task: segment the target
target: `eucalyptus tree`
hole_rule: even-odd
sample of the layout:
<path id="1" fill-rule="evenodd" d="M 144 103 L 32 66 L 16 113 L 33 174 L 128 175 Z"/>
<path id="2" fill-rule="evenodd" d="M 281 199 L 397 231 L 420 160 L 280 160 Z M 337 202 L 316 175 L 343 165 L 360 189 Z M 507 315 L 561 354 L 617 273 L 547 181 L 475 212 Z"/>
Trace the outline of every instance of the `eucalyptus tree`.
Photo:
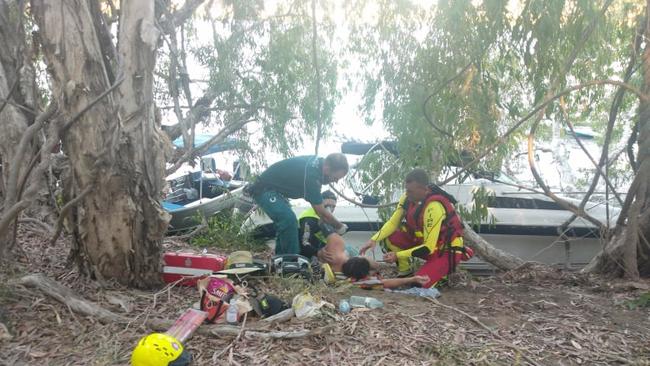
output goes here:
<path id="1" fill-rule="evenodd" d="M 73 236 L 71 257 L 83 273 L 98 279 L 110 279 L 136 286 L 149 286 L 159 282 L 160 242 L 166 231 L 169 215 L 160 205 L 169 160 L 173 169 L 234 133 L 245 141 L 253 132 L 240 130 L 255 123 L 262 146 L 271 146 L 286 154 L 307 133 L 323 132 L 331 116 L 336 97 L 336 63 L 328 51 L 329 18 L 309 16 L 323 10 L 312 2 L 300 1 L 279 5 L 276 9 L 265 9 L 263 2 L 237 1 L 213 2 L 189 0 L 180 4 L 168 1 L 100 0 L 83 1 L 35 0 L 30 2 L 1 0 L 0 5 L 0 106 L 2 177 L 0 224 L 0 249 L 5 259 L 12 249 L 11 237 L 22 211 L 34 204 L 34 195 L 55 154 L 69 159 L 70 175 L 62 180 L 60 216 L 52 240 L 57 238 L 65 220 Z M 193 148 L 194 127 L 202 122 L 219 131 L 208 145 Z M 170 140 L 182 135 L 187 148 L 173 155 Z M 160 128 L 167 118 L 176 119 L 178 127 Z"/>

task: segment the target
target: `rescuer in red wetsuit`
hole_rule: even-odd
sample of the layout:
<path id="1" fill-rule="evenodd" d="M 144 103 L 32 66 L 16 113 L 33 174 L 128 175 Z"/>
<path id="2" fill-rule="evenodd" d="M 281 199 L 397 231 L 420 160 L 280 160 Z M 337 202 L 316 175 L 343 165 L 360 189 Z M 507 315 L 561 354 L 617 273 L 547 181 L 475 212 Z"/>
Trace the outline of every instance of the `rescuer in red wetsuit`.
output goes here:
<path id="1" fill-rule="evenodd" d="M 473 254 L 472 250 L 464 246 L 462 236 L 463 232 L 462 223 L 454 208 L 455 199 L 440 188 L 430 184 L 428 175 L 423 169 L 414 169 L 405 177 L 405 184 L 406 192 L 400 199 L 396 210 L 391 217 L 382 227 L 360 250 L 361 256 L 378 242 L 382 240 L 388 252 L 384 256 L 385 262 L 396 263 L 401 276 L 408 276 L 412 272 L 409 261 L 411 257 L 418 257 L 425 260 L 425 264 L 415 273 L 419 276 L 427 276 L 430 280 L 424 287 L 434 286 L 454 270 L 456 265 L 462 260 L 468 260 Z"/>

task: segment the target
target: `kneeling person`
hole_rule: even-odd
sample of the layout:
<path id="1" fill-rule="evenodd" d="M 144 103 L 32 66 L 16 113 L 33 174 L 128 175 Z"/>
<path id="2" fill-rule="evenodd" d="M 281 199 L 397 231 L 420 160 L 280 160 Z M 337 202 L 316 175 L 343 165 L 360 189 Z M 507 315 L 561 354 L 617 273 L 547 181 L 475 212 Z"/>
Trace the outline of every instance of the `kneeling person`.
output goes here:
<path id="1" fill-rule="evenodd" d="M 313 258 L 317 257 L 317 253 L 326 246 L 328 235 L 334 232 L 332 226 L 324 223 L 314 208 L 308 208 L 301 213 L 298 220 L 299 230 L 300 250 L 299 254 L 308 258 Z M 328 190 L 321 193 L 322 197 L 322 203 L 326 210 L 333 214 L 337 204 L 337 196 L 332 192 Z M 346 244 L 345 248 L 350 256 L 357 256 L 359 251 Z"/>
<path id="2" fill-rule="evenodd" d="M 431 279 L 424 287 L 434 286 L 455 270 L 456 265 L 461 261 L 465 261 L 472 257 L 474 251 L 463 245 L 463 228 L 459 217 L 454 208 L 456 202 L 454 198 L 436 185 L 430 184 L 428 175 L 423 169 L 414 169 L 405 178 L 406 193 L 401 197 L 396 210 L 391 217 L 375 235 L 359 250 L 362 256 L 366 250 L 373 248 L 378 241 L 384 241 L 389 252 L 384 255 L 385 262 L 397 263 L 398 270 L 402 273 L 410 273 L 409 257 L 417 257 L 422 259 L 426 262 L 415 274 L 420 275 L 426 275 Z"/>

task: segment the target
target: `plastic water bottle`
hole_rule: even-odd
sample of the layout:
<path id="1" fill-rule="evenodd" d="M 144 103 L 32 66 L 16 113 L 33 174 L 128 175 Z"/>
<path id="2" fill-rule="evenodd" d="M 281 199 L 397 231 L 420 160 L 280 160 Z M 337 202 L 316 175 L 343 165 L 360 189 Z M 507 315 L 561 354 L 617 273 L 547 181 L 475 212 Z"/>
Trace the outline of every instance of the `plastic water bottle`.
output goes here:
<path id="1" fill-rule="evenodd" d="M 228 308 L 226 312 L 226 322 L 229 324 L 234 325 L 238 324 L 238 312 L 237 305 L 235 304 L 231 304 Z"/>
<path id="2" fill-rule="evenodd" d="M 339 303 L 339 311 L 344 314 L 346 314 L 350 312 L 351 311 L 351 307 L 349 302 L 345 299 L 341 299 Z"/>
<path id="3" fill-rule="evenodd" d="M 350 299 L 350 304 L 352 308 L 367 308 L 374 309 L 383 307 L 383 302 L 375 298 L 371 297 L 351 296 Z"/>

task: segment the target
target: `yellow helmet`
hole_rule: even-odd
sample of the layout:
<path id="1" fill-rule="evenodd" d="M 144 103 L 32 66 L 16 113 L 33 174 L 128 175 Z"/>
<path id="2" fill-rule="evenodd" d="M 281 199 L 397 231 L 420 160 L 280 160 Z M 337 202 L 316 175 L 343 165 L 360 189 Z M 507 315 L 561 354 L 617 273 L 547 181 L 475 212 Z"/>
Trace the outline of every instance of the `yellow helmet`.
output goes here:
<path id="1" fill-rule="evenodd" d="M 155 366 L 184 365 L 189 364 L 190 359 L 189 355 L 184 350 L 182 344 L 173 337 L 169 335 L 161 333 L 152 333 L 140 339 L 131 356 L 131 366 Z"/>

